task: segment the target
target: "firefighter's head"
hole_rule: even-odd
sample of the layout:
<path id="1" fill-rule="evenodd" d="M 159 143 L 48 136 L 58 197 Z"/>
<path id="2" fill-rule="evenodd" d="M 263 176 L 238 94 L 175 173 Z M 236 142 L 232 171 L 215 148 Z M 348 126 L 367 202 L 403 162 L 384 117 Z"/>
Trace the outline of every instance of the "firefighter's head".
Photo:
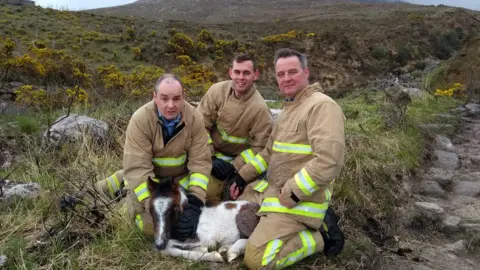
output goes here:
<path id="1" fill-rule="evenodd" d="M 175 75 L 171 74 L 165 74 L 158 79 L 156 83 L 154 88 L 153 99 L 157 106 L 161 114 L 165 119 L 170 120 L 174 119 L 181 113 L 183 106 L 184 98 L 184 90 L 183 86 L 181 82 Z"/>
<path id="2" fill-rule="evenodd" d="M 305 55 L 297 51 L 290 49 L 287 48 L 279 50 L 275 53 L 275 57 L 274 61 L 276 78 L 280 91 L 287 97 L 293 97 L 308 85 L 309 70 L 307 66 L 307 59 Z"/>
<path id="3" fill-rule="evenodd" d="M 243 96 L 253 85 L 256 80 L 258 79 L 259 73 L 255 66 L 254 61 L 248 54 L 242 54 L 235 57 L 229 70 L 229 74 L 232 80 L 232 87 L 234 90 L 237 97 Z"/>

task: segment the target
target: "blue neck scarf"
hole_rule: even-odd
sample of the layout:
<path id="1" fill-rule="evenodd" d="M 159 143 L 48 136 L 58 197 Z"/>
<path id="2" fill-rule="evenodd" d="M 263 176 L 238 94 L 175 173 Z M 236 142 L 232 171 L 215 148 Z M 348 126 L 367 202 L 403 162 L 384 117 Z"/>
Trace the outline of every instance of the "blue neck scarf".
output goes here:
<path id="1" fill-rule="evenodd" d="M 169 120 L 165 119 L 161 114 L 159 110 L 158 112 L 158 116 L 159 118 L 162 122 L 163 126 L 167 129 L 167 133 L 169 137 L 172 136 L 173 132 L 175 129 L 176 125 L 180 122 L 181 118 L 181 112 L 175 119 Z"/>

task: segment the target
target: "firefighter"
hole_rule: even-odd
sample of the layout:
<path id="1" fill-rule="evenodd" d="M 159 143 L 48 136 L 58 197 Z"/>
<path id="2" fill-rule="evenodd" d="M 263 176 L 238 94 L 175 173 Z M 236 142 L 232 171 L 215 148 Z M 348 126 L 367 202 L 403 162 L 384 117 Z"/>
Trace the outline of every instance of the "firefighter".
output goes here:
<path id="1" fill-rule="evenodd" d="M 260 221 L 249 238 L 246 248 L 244 261 L 249 269 L 274 269 L 287 267 L 317 252 L 337 254 L 343 247 L 343 234 L 336 224 L 336 217 L 329 205 L 333 190 L 333 183 L 344 165 L 345 140 L 344 133 L 344 115 L 339 105 L 329 97 L 321 92 L 321 88 L 318 83 L 309 84 L 309 73 L 306 56 L 294 50 L 282 49 L 276 52 L 274 61 L 276 78 L 281 92 L 285 97 L 283 110 L 276 122 L 265 148 L 256 155 L 254 159 L 240 169 L 232 178 L 234 183 L 229 187 L 232 198 L 245 199 L 259 204 Z M 265 172 L 267 179 L 254 181 L 256 177 Z M 325 252 L 324 247 L 327 242 L 329 251 Z"/>
<path id="2" fill-rule="evenodd" d="M 224 182 L 227 177 L 237 171 L 244 165 L 252 160 L 256 154 L 264 148 L 272 129 L 273 121 L 270 111 L 265 101 L 256 88 L 254 83 L 258 79 L 259 73 L 255 66 L 254 60 L 248 54 L 242 54 L 235 57 L 229 70 L 230 80 L 217 83 L 211 86 L 198 105 L 197 109 L 203 116 L 208 135 L 212 158 L 212 176 L 209 183 L 208 197 L 220 200 L 222 191 L 225 186 Z"/>

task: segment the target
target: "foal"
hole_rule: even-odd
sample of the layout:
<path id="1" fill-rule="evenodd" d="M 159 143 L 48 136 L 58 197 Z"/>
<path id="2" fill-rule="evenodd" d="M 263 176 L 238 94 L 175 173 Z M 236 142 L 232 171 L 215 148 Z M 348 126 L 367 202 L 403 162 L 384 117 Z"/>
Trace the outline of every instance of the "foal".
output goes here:
<path id="1" fill-rule="evenodd" d="M 151 194 L 150 201 L 150 212 L 153 218 L 155 234 L 155 246 L 162 254 L 177 257 L 181 257 L 196 261 L 202 261 L 225 262 L 220 254 L 221 253 L 227 252 L 227 261 L 230 262 L 243 253 L 248 239 L 242 238 L 236 222 L 237 214 L 250 204 L 248 201 L 228 201 L 212 207 L 203 207 L 199 220 L 196 233 L 196 238 L 181 242 L 174 239 L 170 239 L 170 232 L 177 222 L 179 216 L 188 203 L 185 190 L 176 182 L 172 180 L 166 180 L 158 184 L 150 178 L 148 180 L 148 188 Z M 209 250 L 219 247 L 218 251 L 209 252 Z"/>

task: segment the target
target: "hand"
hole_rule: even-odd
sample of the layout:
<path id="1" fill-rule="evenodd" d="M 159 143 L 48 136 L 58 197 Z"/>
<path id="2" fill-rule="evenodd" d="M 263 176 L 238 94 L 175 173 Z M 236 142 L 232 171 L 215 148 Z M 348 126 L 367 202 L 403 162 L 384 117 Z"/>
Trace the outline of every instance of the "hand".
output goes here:
<path id="1" fill-rule="evenodd" d="M 233 183 L 230 187 L 230 197 L 234 200 L 235 200 L 242 194 L 244 189 L 247 184 L 245 180 L 237 173 L 232 177 L 231 182 L 233 182 Z"/>
<path id="2" fill-rule="evenodd" d="M 296 206 L 299 201 L 298 197 L 292 192 L 285 192 L 282 190 L 278 196 L 278 198 L 281 204 L 286 207 L 288 208 L 292 208 Z"/>
<path id="3" fill-rule="evenodd" d="M 188 200 L 188 205 L 184 208 L 183 212 L 178 221 L 172 232 L 172 237 L 180 241 L 184 241 L 188 238 L 195 238 L 200 215 L 202 210 L 201 209 L 205 204 L 193 194 L 190 194 L 187 196 Z"/>
<path id="4" fill-rule="evenodd" d="M 232 164 L 214 156 L 212 158 L 212 170 L 211 172 L 214 177 L 221 181 L 225 181 L 228 176 L 235 172 L 235 168 Z"/>
<path id="5" fill-rule="evenodd" d="M 323 238 L 324 242 L 324 254 L 328 255 L 332 255 L 334 256 L 340 254 L 343 249 L 345 240 L 344 235 L 341 229 L 338 225 L 338 218 L 330 205 L 325 214 L 324 223 L 319 230 Z M 326 226 L 327 230 L 323 227 Z"/>

